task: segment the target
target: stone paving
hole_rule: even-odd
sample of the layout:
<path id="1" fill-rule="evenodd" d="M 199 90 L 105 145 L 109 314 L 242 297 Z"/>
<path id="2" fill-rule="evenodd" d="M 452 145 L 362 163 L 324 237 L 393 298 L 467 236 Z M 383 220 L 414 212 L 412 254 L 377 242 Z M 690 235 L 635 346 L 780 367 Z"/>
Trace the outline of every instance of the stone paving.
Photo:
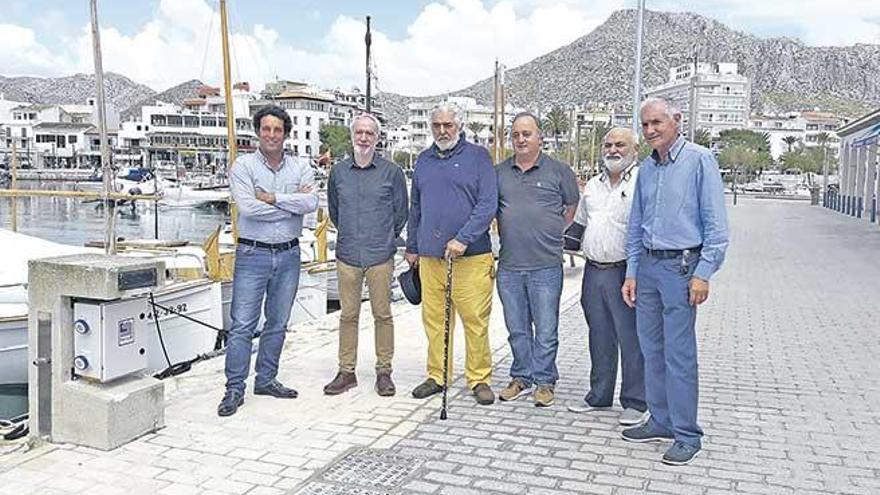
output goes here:
<path id="1" fill-rule="evenodd" d="M 425 342 L 416 307 L 396 305 L 398 397 L 382 400 L 372 391 L 372 331 L 363 331 L 359 364 L 361 386 L 341 397 L 327 398 L 319 390 L 335 371 L 336 334 L 334 317 L 297 328 L 284 352 L 281 379 L 299 388 L 302 398 L 287 402 L 249 395 L 239 414 L 223 421 L 213 413 L 222 390 L 222 359 L 210 361 L 167 383 L 166 428 L 110 453 L 69 446 L 52 446 L 0 455 L 0 494 L 109 493 L 229 493 L 354 494 L 407 493 L 474 494 L 665 493 L 880 494 L 880 326 L 880 228 L 804 203 L 744 199 L 729 210 L 733 232 L 727 264 L 713 281 L 710 300 L 701 309 L 697 320 L 701 370 L 700 421 L 705 431 L 704 450 L 692 465 L 671 468 L 658 462 L 665 444 L 629 444 L 619 439 L 618 410 L 580 415 L 565 411 L 565 402 L 582 398 L 587 386 L 588 357 L 585 325 L 577 302 L 580 268 L 567 268 L 561 322 L 557 404 L 548 409 L 534 408 L 530 399 L 484 407 L 475 404 L 459 380 L 454 383 L 448 421 L 437 420 L 439 400 L 417 401 L 408 396 L 409 389 L 423 378 Z M 496 361 L 495 390 L 506 384 L 510 357 L 497 298 L 492 324 L 492 345 Z M 371 485 L 345 473 L 361 469 Z"/>

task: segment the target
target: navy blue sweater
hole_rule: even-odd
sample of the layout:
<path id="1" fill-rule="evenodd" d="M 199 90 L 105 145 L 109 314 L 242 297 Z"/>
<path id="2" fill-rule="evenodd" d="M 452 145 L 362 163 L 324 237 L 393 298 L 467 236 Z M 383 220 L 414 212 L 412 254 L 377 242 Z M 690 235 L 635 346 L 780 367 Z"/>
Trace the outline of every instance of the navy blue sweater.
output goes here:
<path id="1" fill-rule="evenodd" d="M 407 231 L 407 252 L 430 257 L 443 257 L 447 242 L 453 238 L 467 245 L 466 256 L 491 252 L 488 228 L 497 211 L 498 197 L 496 174 L 489 155 L 483 147 L 467 142 L 462 134 L 455 147 L 443 153 L 435 144 L 421 153 L 417 160 L 411 186 L 411 200 Z"/>

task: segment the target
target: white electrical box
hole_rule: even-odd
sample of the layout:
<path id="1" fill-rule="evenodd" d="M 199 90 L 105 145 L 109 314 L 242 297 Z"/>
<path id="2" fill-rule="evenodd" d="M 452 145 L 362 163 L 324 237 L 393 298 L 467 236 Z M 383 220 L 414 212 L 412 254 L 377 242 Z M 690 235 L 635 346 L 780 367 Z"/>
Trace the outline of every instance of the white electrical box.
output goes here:
<path id="1" fill-rule="evenodd" d="M 74 373 L 79 376 L 90 378 L 102 382 L 107 382 L 146 369 L 149 361 L 147 348 L 145 325 L 138 325 L 139 318 L 150 311 L 145 297 L 111 302 L 74 302 Z"/>

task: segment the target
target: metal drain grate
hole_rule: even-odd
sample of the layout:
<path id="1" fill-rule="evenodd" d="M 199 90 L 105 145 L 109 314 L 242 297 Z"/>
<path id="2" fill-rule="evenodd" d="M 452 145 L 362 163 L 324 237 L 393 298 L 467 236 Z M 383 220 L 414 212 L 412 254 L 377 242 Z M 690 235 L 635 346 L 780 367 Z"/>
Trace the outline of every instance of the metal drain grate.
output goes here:
<path id="1" fill-rule="evenodd" d="M 425 459 L 401 455 L 382 450 L 361 449 L 359 448 L 349 453 L 317 475 L 300 489 L 296 490 L 294 495 L 389 495 L 397 492 L 404 482 L 423 465 Z"/>
<path id="2" fill-rule="evenodd" d="M 310 483 L 296 492 L 296 495 L 391 495 L 386 491 L 375 491 L 369 489 L 336 485 L 315 481 Z"/>
<path id="3" fill-rule="evenodd" d="M 411 474 L 420 468 L 424 460 L 376 450 L 356 450 L 328 468 L 322 476 L 323 480 L 349 485 L 356 485 L 374 488 L 394 488 L 398 486 Z"/>

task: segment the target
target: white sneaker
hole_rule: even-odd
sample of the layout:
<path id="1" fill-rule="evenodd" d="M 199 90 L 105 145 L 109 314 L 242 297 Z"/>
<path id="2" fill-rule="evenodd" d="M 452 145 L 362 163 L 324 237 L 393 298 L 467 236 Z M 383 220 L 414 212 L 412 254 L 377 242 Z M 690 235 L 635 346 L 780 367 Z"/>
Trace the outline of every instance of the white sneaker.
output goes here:
<path id="1" fill-rule="evenodd" d="M 612 409 L 609 407 L 596 407 L 592 406 L 583 399 L 567 404 L 568 411 L 576 413 L 584 413 L 594 411 L 599 411 Z"/>
<path id="2" fill-rule="evenodd" d="M 644 412 L 629 408 L 624 409 L 619 418 L 619 424 L 629 426 L 644 424 L 650 417 L 650 412 L 646 410 Z"/>

